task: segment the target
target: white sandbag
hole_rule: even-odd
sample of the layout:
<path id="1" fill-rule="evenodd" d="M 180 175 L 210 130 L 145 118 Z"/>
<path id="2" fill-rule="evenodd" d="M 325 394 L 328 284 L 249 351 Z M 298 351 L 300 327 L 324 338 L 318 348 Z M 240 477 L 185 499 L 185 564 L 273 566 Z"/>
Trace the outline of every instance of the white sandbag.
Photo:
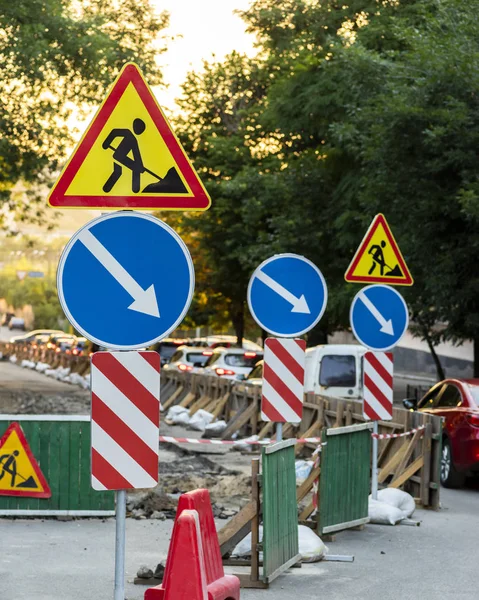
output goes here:
<path id="1" fill-rule="evenodd" d="M 401 510 L 389 504 L 375 500 L 369 497 L 368 515 L 371 523 L 390 525 L 395 525 L 405 518 Z"/>
<path id="2" fill-rule="evenodd" d="M 4 355 L 3 356 L 3 352 L 0 352 L 0 360 L 3 359 Z"/>
<path id="3" fill-rule="evenodd" d="M 16 355 L 11 355 L 9 359 L 11 363 L 17 363 L 17 359 Z"/>
<path id="4" fill-rule="evenodd" d="M 189 428 L 196 431 L 200 431 L 204 432 L 207 425 L 209 425 L 215 418 L 213 414 L 209 412 L 202 409 L 199 409 L 189 420 L 188 424 Z"/>
<path id="5" fill-rule="evenodd" d="M 386 488 L 378 491 L 378 501 L 384 502 L 401 510 L 405 518 L 410 518 L 413 514 L 416 507 L 414 499 L 410 494 L 402 490 L 394 488 Z"/>
<path id="6" fill-rule="evenodd" d="M 204 437 L 211 437 L 213 438 L 219 436 L 224 432 L 227 427 L 227 423 L 223 419 L 206 425 L 204 432 Z"/>
<path id="7" fill-rule="evenodd" d="M 56 370 L 54 369 L 49 368 L 45 370 L 44 374 L 49 377 L 54 377 L 56 373 Z"/>
<path id="8" fill-rule="evenodd" d="M 303 483 L 309 476 L 314 465 L 314 461 L 308 460 L 295 460 L 296 481 L 297 485 Z"/>
<path id="9" fill-rule="evenodd" d="M 319 537 L 308 527 L 302 525 L 298 525 L 298 535 L 299 551 L 303 562 L 316 562 L 321 560 L 327 552 L 328 549 Z M 232 557 L 247 557 L 251 556 L 251 532 L 235 546 L 232 552 Z M 261 544 L 263 537 L 263 528 L 260 524 L 259 529 L 259 541 Z M 259 560 L 262 560 L 262 552 L 260 552 Z"/>
<path id="10" fill-rule="evenodd" d="M 306 562 L 311 563 L 320 561 L 328 551 L 328 549 L 324 543 L 314 531 L 307 526 L 299 525 L 298 528 L 299 552 L 302 557 L 302 562 Z"/>
<path id="11" fill-rule="evenodd" d="M 48 363 L 38 362 L 35 368 L 35 370 L 41 373 L 43 372 L 43 373 L 48 369 L 50 368 L 50 365 L 46 364 Z"/>
<path id="12" fill-rule="evenodd" d="M 189 421 L 189 415 L 190 411 L 187 408 L 179 406 L 174 406 L 169 409 L 165 420 L 170 423 L 175 424 L 187 425 Z"/>

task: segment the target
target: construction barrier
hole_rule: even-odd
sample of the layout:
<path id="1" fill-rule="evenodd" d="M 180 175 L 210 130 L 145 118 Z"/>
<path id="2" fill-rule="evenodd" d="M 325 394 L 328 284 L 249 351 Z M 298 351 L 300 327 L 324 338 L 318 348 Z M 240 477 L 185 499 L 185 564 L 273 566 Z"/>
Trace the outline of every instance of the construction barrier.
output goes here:
<path id="1" fill-rule="evenodd" d="M 240 583 L 238 578 L 232 575 L 225 575 L 214 520 L 209 493 L 207 490 L 201 489 L 184 494 L 180 497 L 162 584 L 146 591 L 144 596 L 145 600 L 194 600 L 198 599 L 219 600 L 240 600 Z"/>
<path id="2" fill-rule="evenodd" d="M 379 433 L 385 437 L 379 439 L 379 483 L 400 487 L 415 497 L 416 501 L 426 507 L 439 508 L 440 500 L 440 465 L 442 434 L 442 419 L 434 415 L 410 411 L 394 405 L 392 421 L 379 421 Z M 274 439 L 273 423 L 261 422 L 261 386 L 251 386 L 217 377 L 163 370 L 161 375 L 162 381 L 161 394 L 163 409 L 178 404 L 189 408 L 192 414 L 201 407 L 214 413 L 214 417 L 227 421 L 227 427 L 221 436 L 222 440 L 255 435 L 260 441 L 268 437 Z M 365 423 L 361 402 L 307 393 L 304 400 L 302 420 L 298 428 L 290 424 L 284 424 L 283 433 L 284 438 L 299 438 L 296 445 L 296 455 L 301 452 L 312 453 L 316 448 L 318 443 L 302 440 L 321 436 L 322 430 Z M 420 427 L 424 428 L 411 438 L 397 436 Z M 316 509 L 312 503 L 302 516 L 303 521 Z"/>
<path id="3" fill-rule="evenodd" d="M 0 516 L 114 516 L 114 492 L 96 492 L 91 488 L 90 445 L 90 420 L 89 416 L 52 415 L 41 416 L 33 415 L 0 415 L 0 439 L 12 423 L 19 423 L 33 457 L 36 461 L 51 492 L 51 497 L 47 498 L 22 496 L 18 495 L 28 489 L 14 484 L 16 495 L 3 495 L 2 490 L 9 475 L 5 473 L 0 485 Z M 19 466 L 17 480 L 21 475 L 21 467 Z M 19 459 L 26 460 L 19 455 Z"/>
<path id="4" fill-rule="evenodd" d="M 318 508 L 317 531 L 320 536 L 324 534 L 362 525 L 369 522 L 368 513 L 368 498 L 370 491 L 370 480 L 371 432 L 372 424 L 367 423 L 323 430 L 322 437 L 323 447 L 321 451 Z"/>
<path id="5" fill-rule="evenodd" d="M 294 452 L 295 440 L 285 440 L 262 449 L 263 530 L 263 573 L 262 578 L 265 583 L 269 583 L 286 570 L 295 564 L 301 561 L 298 545 L 298 520 L 296 494 L 295 456 Z"/>

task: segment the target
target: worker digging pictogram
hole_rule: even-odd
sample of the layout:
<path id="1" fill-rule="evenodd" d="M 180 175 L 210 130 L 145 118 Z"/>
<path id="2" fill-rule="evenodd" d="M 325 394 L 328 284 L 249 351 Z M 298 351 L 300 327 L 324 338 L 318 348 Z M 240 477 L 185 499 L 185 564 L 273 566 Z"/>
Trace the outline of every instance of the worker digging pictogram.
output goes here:
<path id="1" fill-rule="evenodd" d="M 12 423 L 8 428 L 0 440 L 0 495 L 23 496 L 32 497 L 49 498 L 51 494 L 50 489 L 30 448 L 19 423 Z"/>

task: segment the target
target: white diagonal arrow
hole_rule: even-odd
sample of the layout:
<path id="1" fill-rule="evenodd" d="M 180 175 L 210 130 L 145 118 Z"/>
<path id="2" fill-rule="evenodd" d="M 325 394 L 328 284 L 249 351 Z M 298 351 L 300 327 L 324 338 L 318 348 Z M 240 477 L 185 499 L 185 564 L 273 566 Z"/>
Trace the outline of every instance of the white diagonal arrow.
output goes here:
<path id="1" fill-rule="evenodd" d="M 299 299 L 276 281 L 259 269 L 256 275 L 258 279 L 288 302 L 293 305 L 291 312 L 296 313 L 301 313 L 310 314 L 311 312 L 303 294 Z"/>
<path id="2" fill-rule="evenodd" d="M 369 299 L 364 292 L 359 293 L 359 298 L 374 317 L 379 323 L 381 327 L 380 331 L 386 334 L 394 335 L 393 325 L 391 319 L 386 320 L 373 303 Z"/>
<path id="3" fill-rule="evenodd" d="M 135 311 L 159 318 L 160 316 L 155 290 L 153 285 L 144 290 L 104 246 L 95 237 L 89 230 L 83 230 L 78 237 L 78 238 L 93 255 L 127 292 L 135 300 L 128 308 Z"/>

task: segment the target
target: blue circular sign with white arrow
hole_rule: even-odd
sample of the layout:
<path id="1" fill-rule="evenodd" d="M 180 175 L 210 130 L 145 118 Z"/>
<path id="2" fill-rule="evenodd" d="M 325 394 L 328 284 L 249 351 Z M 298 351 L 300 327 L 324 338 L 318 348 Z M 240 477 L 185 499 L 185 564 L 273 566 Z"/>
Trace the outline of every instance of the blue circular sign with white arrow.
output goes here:
<path id="1" fill-rule="evenodd" d="M 406 302 L 400 294 L 393 287 L 379 284 L 365 287 L 355 296 L 351 305 L 350 316 L 351 327 L 356 338 L 361 344 L 374 351 L 385 351 L 394 347 L 400 340 L 407 329 L 409 320 Z"/>
<path id="2" fill-rule="evenodd" d="M 113 349 L 129 350 L 147 347 L 165 337 L 180 324 L 190 305 L 194 288 L 194 272 L 192 260 L 187 247 L 178 235 L 166 224 L 153 216 L 127 211 L 97 217 L 75 233 L 65 248 L 60 259 L 57 275 L 57 284 L 60 303 L 67 317 L 74 327 L 90 340 L 102 346 Z"/>
<path id="3" fill-rule="evenodd" d="M 281 337 L 293 337 L 301 335 L 313 328 L 319 321 L 323 314 L 327 303 L 327 287 L 321 271 L 310 261 L 302 256 L 291 254 L 280 254 L 272 257 L 263 262 L 254 272 L 249 282 L 247 298 L 250 311 L 253 317 L 260 327 L 272 334 Z"/>

